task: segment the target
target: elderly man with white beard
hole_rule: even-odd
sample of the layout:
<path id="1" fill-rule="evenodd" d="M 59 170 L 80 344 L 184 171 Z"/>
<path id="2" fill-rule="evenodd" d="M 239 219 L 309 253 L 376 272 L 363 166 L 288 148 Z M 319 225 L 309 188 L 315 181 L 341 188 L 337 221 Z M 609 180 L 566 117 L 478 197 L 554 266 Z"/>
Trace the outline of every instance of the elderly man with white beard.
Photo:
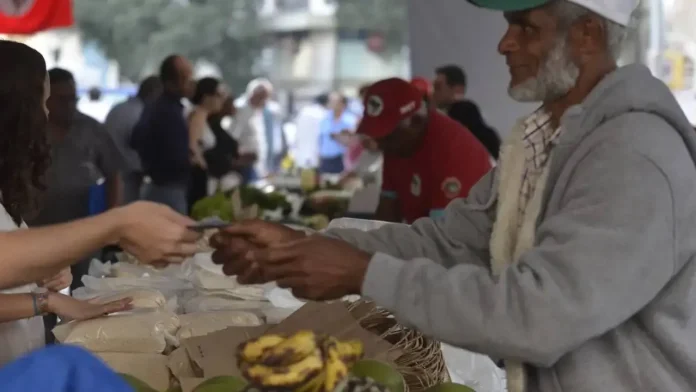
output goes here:
<path id="1" fill-rule="evenodd" d="M 505 360 L 509 391 L 572 392 L 693 391 L 696 384 L 696 239 L 696 135 L 669 89 L 642 65 L 617 66 L 617 58 L 638 0 L 470 0 L 479 6 L 501 11 L 509 25 L 498 46 L 510 69 L 510 95 L 518 101 L 541 102 L 539 109 L 515 125 L 502 150 L 500 165 L 475 185 L 467 199 L 452 201 L 441 219 L 421 219 L 410 225 L 390 224 L 373 231 L 331 230 L 311 237 L 278 225 L 254 221 L 232 226 L 215 237 L 215 261 L 224 265 L 225 272 L 244 282 L 274 281 L 303 298 L 325 300 L 358 293 L 391 311 L 400 322 L 447 343 Z"/>

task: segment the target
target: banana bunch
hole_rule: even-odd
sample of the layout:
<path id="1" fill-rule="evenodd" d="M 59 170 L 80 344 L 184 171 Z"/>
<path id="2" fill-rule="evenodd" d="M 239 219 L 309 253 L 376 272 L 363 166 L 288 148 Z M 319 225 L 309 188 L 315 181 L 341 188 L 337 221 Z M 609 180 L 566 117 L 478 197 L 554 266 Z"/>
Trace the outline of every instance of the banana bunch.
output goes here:
<path id="1" fill-rule="evenodd" d="M 348 375 L 349 368 L 363 356 L 363 347 L 360 341 L 340 341 L 332 337 L 318 335 L 311 331 L 302 331 L 290 336 L 266 335 L 243 343 L 238 350 L 238 363 L 244 377 L 258 390 L 292 390 L 300 392 L 333 392 L 336 388 Z"/>

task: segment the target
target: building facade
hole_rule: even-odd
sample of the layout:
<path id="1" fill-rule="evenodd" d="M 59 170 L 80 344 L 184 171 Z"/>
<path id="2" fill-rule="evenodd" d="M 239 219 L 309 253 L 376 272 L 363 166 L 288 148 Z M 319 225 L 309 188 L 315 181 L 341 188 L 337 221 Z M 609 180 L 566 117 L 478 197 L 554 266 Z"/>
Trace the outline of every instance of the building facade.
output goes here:
<path id="1" fill-rule="evenodd" d="M 266 41 L 262 62 L 264 69 L 279 91 L 279 95 L 287 94 L 294 103 L 301 104 L 316 95 L 334 89 L 339 89 L 349 94 L 355 94 L 360 86 L 386 77 L 396 76 L 407 77 L 409 72 L 408 53 L 406 48 L 398 53 L 387 53 L 382 50 L 380 37 L 363 31 L 341 31 L 336 20 L 337 0 L 262 0 L 259 12 L 259 18 Z"/>

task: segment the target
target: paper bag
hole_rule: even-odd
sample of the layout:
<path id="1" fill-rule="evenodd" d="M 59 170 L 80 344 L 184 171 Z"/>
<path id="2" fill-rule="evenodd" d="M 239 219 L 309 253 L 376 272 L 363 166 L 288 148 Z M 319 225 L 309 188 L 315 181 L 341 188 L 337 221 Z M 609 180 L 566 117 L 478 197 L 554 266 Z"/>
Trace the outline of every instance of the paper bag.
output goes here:
<path id="1" fill-rule="evenodd" d="M 208 379 L 219 376 L 242 376 L 237 366 L 237 349 L 240 344 L 248 340 L 260 336 L 265 333 L 290 334 L 303 330 L 312 330 L 316 333 L 330 335 L 342 340 L 361 340 L 365 349 L 365 358 L 390 362 L 392 358 L 393 346 L 376 335 L 362 328 L 356 319 L 342 302 L 327 303 L 311 302 L 305 305 L 279 324 L 270 327 L 266 326 L 250 327 L 233 327 L 203 336 L 184 340 L 182 346 L 190 359 L 192 370 L 185 369 L 180 365 L 181 359 L 171 359 L 176 362 L 170 365 L 172 372 L 180 381 L 184 378 Z M 367 312 L 367 308 L 360 311 Z"/>
<path id="2" fill-rule="evenodd" d="M 237 364 L 237 359 L 236 355 L 238 346 L 242 343 L 248 340 L 262 335 L 266 330 L 268 326 L 258 326 L 256 327 L 233 327 L 220 331 L 215 332 L 204 336 L 187 339 L 182 342 L 182 347 L 184 347 L 189 357 L 195 366 L 202 370 L 202 374 L 198 375 L 207 379 L 212 377 L 221 376 L 241 376 Z"/>
<path id="3" fill-rule="evenodd" d="M 330 335 L 342 340 L 359 340 L 363 342 L 365 353 L 365 358 L 380 360 L 386 360 L 392 345 L 361 327 L 356 319 L 348 310 L 345 304 L 339 301 L 331 303 L 313 302 L 308 303 L 279 324 L 270 328 L 267 333 L 290 334 L 303 330 L 312 330 L 320 334 Z"/>

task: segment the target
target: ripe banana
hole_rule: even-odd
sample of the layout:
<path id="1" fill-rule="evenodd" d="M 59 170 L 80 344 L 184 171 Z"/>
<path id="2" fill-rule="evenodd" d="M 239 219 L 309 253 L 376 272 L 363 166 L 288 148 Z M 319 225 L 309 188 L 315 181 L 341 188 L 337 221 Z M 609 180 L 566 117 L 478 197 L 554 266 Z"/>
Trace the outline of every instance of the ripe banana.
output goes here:
<path id="1" fill-rule="evenodd" d="M 238 350 L 238 355 L 240 362 L 256 363 L 265 352 L 283 342 L 286 338 L 279 335 L 265 335 L 241 344 Z"/>
<path id="2" fill-rule="evenodd" d="M 344 380 L 348 375 L 348 367 L 344 361 L 341 358 L 337 349 L 338 343 L 335 338 L 324 338 L 323 344 L 324 358 L 325 362 L 324 367 L 324 379 L 323 392 L 333 392 L 342 380 Z"/>
<path id="3" fill-rule="evenodd" d="M 253 384 L 266 387 L 277 388 L 279 387 L 295 389 L 304 385 L 321 374 L 324 366 L 324 362 L 320 350 L 316 348 L 315 352 L 298 362 L 284 366 L 271 366 L 261 363 L 243 365 L 241 369 L 243 376 Z"/>
<path id="4" fill-rule="evenodd" d="M 298 362 L 317 351 L 317 338 L 314 332 L 308 331 L 301 331 L 284 340 L 280 343 L 264 351 L 258 361 L 268 366 L 287 366 Z"/>
<path id="5" fill-rule="evenodd" d="M 358 341 L 336 341 L 336 349 L 341 360 L 346 363 L 349 367 L 362 358 L 364 353 L 363 346 L 362 342 Z"/>
<path id="6" fill-rule="evenodd" d="M 297 392 L 333 392 L 348 375 L 349 368 L 363 356 L 363 344 L 359 341 L 339 341 L 333 337 L 317 336 L 313 331 L 302 331 L 288 337 L 277 335 L 266 335 L 242 344 L 238 350 L 239 368 L 251 385 L 264 389 L 272 389 L 293 390 Z"/>
<path id="7" fill-rule="evenodd" d="M 304 385 L 299 387 L 294 390 L 294 392 L 322 392 L 324 384 L 324 374 L 322 371 L 318 376 L 304 384 Z"/>

